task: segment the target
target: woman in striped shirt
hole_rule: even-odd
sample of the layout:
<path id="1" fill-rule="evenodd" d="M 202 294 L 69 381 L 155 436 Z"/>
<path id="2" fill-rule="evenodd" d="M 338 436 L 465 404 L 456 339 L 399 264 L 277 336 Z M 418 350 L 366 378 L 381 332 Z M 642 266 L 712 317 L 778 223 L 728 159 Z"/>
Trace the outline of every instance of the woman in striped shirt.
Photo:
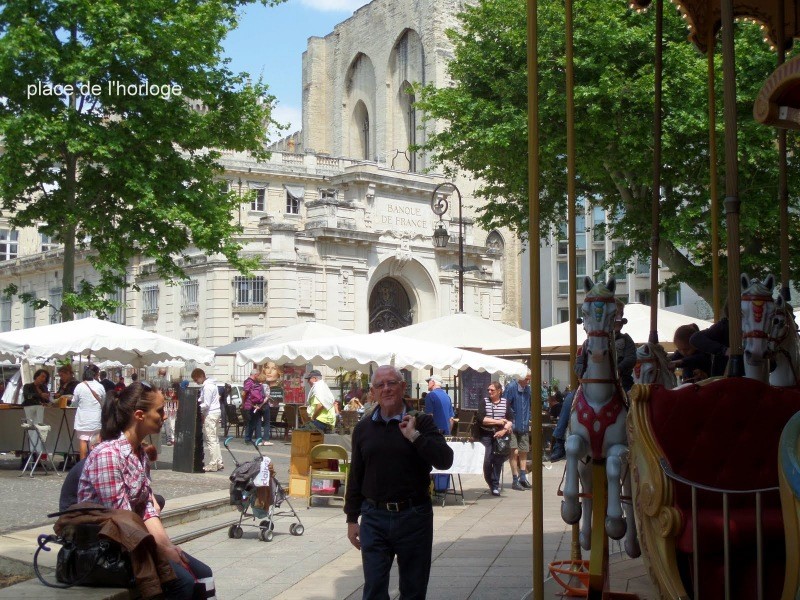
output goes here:
<path id="1" fill-rule="evenodd" d="M 484 465 L 483 463 L 484 476 L 493 496 L 500 496 L 500 477 L 504 463 L 509 456 L 498 455 L 493 452 L 493 438 L 498 438 L 510 433 L 513 421 L 513 412 L 510 408 L 506 399 L 501 397 L 503 386 L 497 381 L 493 381 L 488 388 L 489 397 L 484 399 L 478 409 L 478 422 L 480 426 L 480 439 L 485 448 Z"/>

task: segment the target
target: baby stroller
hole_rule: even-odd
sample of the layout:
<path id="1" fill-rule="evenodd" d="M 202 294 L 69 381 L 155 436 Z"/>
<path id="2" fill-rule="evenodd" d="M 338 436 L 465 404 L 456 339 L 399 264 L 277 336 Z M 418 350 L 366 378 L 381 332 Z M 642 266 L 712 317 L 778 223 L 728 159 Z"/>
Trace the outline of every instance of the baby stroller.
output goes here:
<path id="1" fill-rule="evenodd" d="M 229 538 L 241 539 L 243 533 L 242 522 L 245 517 L 260 521 L 258 525 L 245 523 L 244 526 L 259 528 L 259 540 L 268 542 L 273 540 L 274 518 L 287 516 L 295 519 L 297 523 L 292 523 L 289 528 L 290 535 L 301 536 L 304 532 L 304 527 L 280 483 L 275 476 L 270 459 L 262 455 L 259 446 L 260 438 L 252 443 L 260 457 L 240 464 L 228 446 L 233 437 L 228 437 L 224 442 L 225 447 L 231 455 L 236 466 L 230 477 L 230 504 L 236 506 L 240 513 L 238 524 L 232 524 L 228 530 Z M 290 510 L 282 511 L 278 510 L 285 501 Z"/>

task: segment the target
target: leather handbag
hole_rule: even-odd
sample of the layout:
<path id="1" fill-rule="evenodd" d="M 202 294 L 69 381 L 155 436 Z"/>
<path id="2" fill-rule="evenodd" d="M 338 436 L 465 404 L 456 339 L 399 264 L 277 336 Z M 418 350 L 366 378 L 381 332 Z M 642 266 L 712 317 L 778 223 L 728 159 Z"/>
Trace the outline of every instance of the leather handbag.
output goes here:
<path id="1" fill-rule="evenodd" d="M 67 588 L 77 585 L 103 587 L 130 587 L 135 584 L 129 554 L 116 542 L 99 537 L 100 525 L 92 524 L 82 524 L 67 527 L 61 536 L 51 535 L 40 535 L 37 540 L 38 547 L 34 555 L 34 571 L 41 582 L 48 587 Z M 50 551 L 48 543 L 62 544 L 57 556 L 55 575 L 59 584 L 46 581 L 38 568 L 38 555 L 41 550 Z"/>
<path id="2" fill-rule="evenodd" d="M 493 454 L 500 456 L 508 456 L 511 452 L 511 441 L 510 434 L 507 433 L 500 437 L 492 437 L 492 446 Z"/>

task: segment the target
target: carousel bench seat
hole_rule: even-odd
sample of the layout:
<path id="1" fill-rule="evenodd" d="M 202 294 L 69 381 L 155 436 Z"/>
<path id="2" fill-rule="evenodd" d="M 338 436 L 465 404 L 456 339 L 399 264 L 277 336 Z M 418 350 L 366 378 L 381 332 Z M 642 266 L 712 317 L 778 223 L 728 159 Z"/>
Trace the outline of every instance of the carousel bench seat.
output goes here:
<path id="1" fill-rule="evenodd" d="M 661 386 L 633 386 L 628 428 L 633 480 L 634 505 L 640 525 L 640 540 L 650 572 L 665 598 L 692 598 L 696 595 L 704 600 L 725 597 L 725 567 L 726 555 L 724 501 L 728 507 L 728 529 L 727 552 L 730 598 L 756 599 L 759 579 L 757 532 L 760 524 L 763 599 L 780 599 L 786 562 L 784 524 L 778 487 L 778 442 L 783 427 L 800 408 L 800 391 L 772 387 L 753 380 L 736 378 L 667 390 Z"/>

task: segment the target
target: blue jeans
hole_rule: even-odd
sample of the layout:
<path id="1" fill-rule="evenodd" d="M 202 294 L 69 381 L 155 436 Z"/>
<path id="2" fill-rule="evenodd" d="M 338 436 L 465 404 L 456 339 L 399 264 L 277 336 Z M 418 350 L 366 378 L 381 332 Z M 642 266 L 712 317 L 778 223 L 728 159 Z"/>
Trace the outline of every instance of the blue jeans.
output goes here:
<path id="1" fill-rule="evenodd" d="M 396 555 L 398 564 L 400 596 L 403 600 L 425 600 L 430 572 L 433 535 L 433 511 L 430 502 L 398 512 L 392 512 L 378 508 L 364 500 L 361 508 L 362 512 L 359 532 L 364 576 L 363 600 L 387 600 L 391 566 Z"/>
<path id="2" fill-rule="evenodd" d="M 198 600 L 207 598 L 206 588 L 210 586 L 213 590 L 213 578 L 211 568 L 188 554 L 184 553 L 191 570 L 187 570 L 181 563 L 169 562 L 178 578 L 163 585 L 164 598 L 168 600 Z"/>
<path id="3" fill-rule="evenodd" d="M 557 424 L 553 432 L 552 437 L 558 440 L 564 441 L 566 437 L 566 433 L 569 422 L 574 394 L 570 393 L 565 396 Z"/>
<path id="4" fill-rule="evenodd" d="M 261 412 L 251 408 L 248 412 L 249 418 L 245 430 L 245 434 L 244 438 L 246 443 L 248 443 L 262 437 Z"/>
<path id="5" fill-rule="evenodd" d="M 270 409 L 269 405 L 266 401 L 262 406 L 262 409 L 257 413 L 260 415 L 261 421 L 262 437 L 264 441 L 268 441 L 271 436 Z"/>
<path id="6" fill-rule="evenodd" d="M 332 430 L 331 426 L 316 419 L 309 421 L 312 425 L 324 433 L 330 433 Z"/>

